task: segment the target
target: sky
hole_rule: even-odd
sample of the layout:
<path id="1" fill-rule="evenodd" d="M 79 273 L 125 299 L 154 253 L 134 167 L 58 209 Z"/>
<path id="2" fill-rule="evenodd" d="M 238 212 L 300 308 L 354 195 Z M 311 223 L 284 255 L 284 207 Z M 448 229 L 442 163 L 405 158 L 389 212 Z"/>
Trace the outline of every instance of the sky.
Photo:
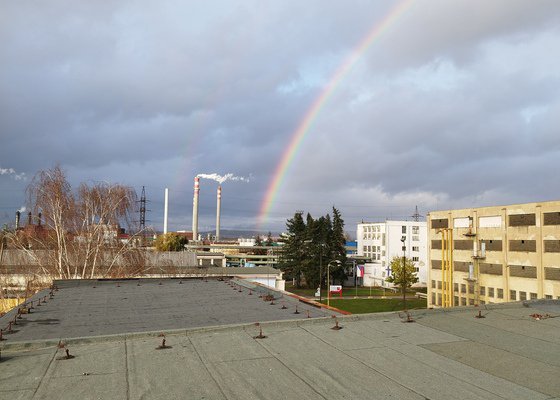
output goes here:
<path id="1" fill-rule="evenodd" d="M 131 186 L 140 194 L 144 185 L 148 201 L 148 224 L 162 231 L 164 188 L 169 188 L 169 230 L 191 230 L 193 178 L 200 173 L 241 177 L 223 182 L 222 229 L 283 231 L 287 220 L 298 210 L 321 216 L 338 207 L 351 234 L 359 222 L 411 217 L 416 205 L 422 215 L 435 210 L 551 200 L 559 198 L 557 174 L 560 169 L 560 2 L 553 0 L 439 0 L 423 1 L 335 0 L 141 1 L 0 1 L 0 224 L 13 222 L 15 211 L 26 206 L 25 188 L 38 171 L 60 165 L 75 189 L 79 184 L 103 181 Z M 214 230 L 217 181 L 201 179 L 199 230 Z M 277 172 L 299 129 L 300 138 L 283 170 Z M 276 177 L 282 177 L 271 196 L 271 187 Z"/>

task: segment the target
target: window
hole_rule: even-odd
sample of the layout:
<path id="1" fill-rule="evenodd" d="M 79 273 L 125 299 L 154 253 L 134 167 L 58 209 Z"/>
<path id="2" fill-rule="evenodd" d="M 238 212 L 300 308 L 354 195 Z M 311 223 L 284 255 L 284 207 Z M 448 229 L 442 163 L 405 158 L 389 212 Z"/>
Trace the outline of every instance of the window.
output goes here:
<path id="1" fill-rule="evenodd" d="M 485 301 L 481 300 L 480 301 L 480 305 L 484 305 L 487 303 Z"/>
<path id="2" fill-rule="evenodd" d="M 436 293 L 432 292 L 431 301 L 432 305 L 435 305 L 435 294 Z"/>
<path id="3" fill-rule="evenodd" d="M 545 295 L 545 299 L 546 299 L 550 300 L 553 299 L 553 296 L 551 295 Z"/>
<path id="4" fill-rule="evenodd" d="M 436 287 L 436 281 L 435 280 L 431 280 L 431 287 L 434 288 Z"/>
<path id="5" fill-rule="evenodd" d="M 442 305 L 442 294 L 437 294 L 438 305 Z"/>
<path id="6" fill-rule="evenodd" d="M 442 289 L 442 283 L 441 281 L 437 281 L 437 289 Z"/>
<path id="7" fill-rule="evenodd" d="M 502 299 L 504 298 L 503 291 L 503 289 L 499 288 L 497 290 L 497 298 Z"/>
<path id="8" fill-rule="evenodd" d="M 406 251 L 406 246 L 402 246 L 402 251 Z"/>
<path id="9" fill-rule="evenodd" d="M 412 241 L 419 241 L 419 236 L 417 236 L 413 235 L 412 237 Z"/>
<path id="10" fill-rule="evenodd" d="M 485 296 L 486 288 L 484 286 L 480 286 L 480 294 L 481 296 Z"/>
<path id="11" fill-rule="evenodd" d="M 475 299 L 471 298 L 469 300 L 469 305 L 474 305 L 474 300 Z"/>
<path id="12" fill-rule="evenodd" d="M 517 299 L 516 291 L 514 290 L 510 290 L 510 300 L 514 301 L 518 300 Z"/>
<path id="13" fill-rule="evenodd" d="M 458 292 L 459 291 L 458 287 L 458 283 L 454 283 L 454 292 Z M 458 302 L 455 303 L 458 304 Z"/>
<path id="14" fill-rule="evenodd" d="M 532 300 L 536 300 L 537 298 L 537 293 L 530 293 L 530 299 Z"/>
<path id="15" fill-rule="evenodd" d="M 419 257 L 417 256 L 413 256 L 412 259 L 413 262 L 417 262 L 419 261 Z"/>
<path id="16" fill-rule="evenodd" d="M 520 291 L 519 294 L 519 300 L 521 301 L 525 301 L 527 298 L 527 293 L 523 291 Z"/>
<path id="17" fill-rule="evenodd" d="M 466 286 L 465 284 L 461 284 L 461 293 L 466 293 Z"/>
<path id="18" fill-rule="evenodd" d="M 494 295 L 494 289 L 493 287 L 489 287 L 488 290 L 488 297 L 492 297 L 493 299 Z"/>
<path id="19" fill-rule="evenodd" d="M 402 233 L 405 234 L 406 234 L 406 226 L 402 226 Z"/>
<path id="20" fill-rule="evenodd" d="M 419 252 L 419 246 L 412 246 L 412 251 L 415 252 Z"/>
<path id="21" fill-rule="evenodd" d="M 419 232 L 419 226 L 414 226 L 410 227 L 412 228 L 412 234 L 418 234 Z"/>
<path id="22" fill-rule="evenodd" d="M 454 304 L 452 304 L 456 306 L 459 305 L 459 298 L 458 296 L 454 296 Z"/>
<path id="23" fill-rule="evenodd" d="M 462 306 L 466 306 L 466 298 L 462 297 L 464 298 L 461 298 L 461 304 Z"/>
<path id="24" fill-rule="evenodd" d="M 366 253 L 367 251 L 367 246 L 364 245 L 363 248 L 363 252 Z"/>

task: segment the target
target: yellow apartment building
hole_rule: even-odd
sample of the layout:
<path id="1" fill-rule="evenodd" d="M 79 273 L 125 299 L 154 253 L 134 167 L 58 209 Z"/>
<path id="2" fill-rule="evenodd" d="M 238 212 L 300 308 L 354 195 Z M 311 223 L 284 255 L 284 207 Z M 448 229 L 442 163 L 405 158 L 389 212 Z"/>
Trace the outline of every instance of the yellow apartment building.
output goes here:
<path id="1" fill-rule="evenodd" d="M 477 305 L 534 299 L 560 299 L 560 201 L 545 202 L 430 212 L 427 217 L 428 231 L 428 262 L 429 268 L 428 307 L 449 307 L 463 305 Z"/>

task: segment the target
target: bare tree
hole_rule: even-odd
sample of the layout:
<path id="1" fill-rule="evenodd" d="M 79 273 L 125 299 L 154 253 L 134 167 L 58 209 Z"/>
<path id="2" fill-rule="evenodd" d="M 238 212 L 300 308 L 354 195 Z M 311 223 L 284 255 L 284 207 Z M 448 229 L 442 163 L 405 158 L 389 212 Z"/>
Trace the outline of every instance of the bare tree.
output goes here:
<path id="1" fill-rule="evenodd" d="M 123 185 L 104 182 L 96 183 L 91 185 L 81 184 L 77 191 L 73 192 L 62 169 L 57 166 L 50 170 L 40 171 L 33 179 L 27 190 L 29 207 L 34 215 L 43 215 L 35 224 L 30 224 L 13 236 L 12 245 L 26 254 L 38 267 L 41 273 L 56 278 L 91 278 L 95 277 L 137 275 L 143 270 L 143 253 L 138 247 L 140 233 L 134 228 L 133 217 L 136 201 L 136 192 L 131 188 Z M 122 228 L 128 229 L 128 235 L 120 235 Z M 45 250 L 38 254 L 39 249 Z"/>

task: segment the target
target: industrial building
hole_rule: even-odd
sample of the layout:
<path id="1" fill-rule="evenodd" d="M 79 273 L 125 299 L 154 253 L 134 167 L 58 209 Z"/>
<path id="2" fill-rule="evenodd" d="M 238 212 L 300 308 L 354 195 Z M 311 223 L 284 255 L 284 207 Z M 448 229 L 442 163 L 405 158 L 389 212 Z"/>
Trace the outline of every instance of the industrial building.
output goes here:
<path id="1" fill-rule="evenodd" d="M 560 201 L 543 202 L 431 212 L 426 218 L 430 227 L 429 246 L 430 284 L 428 290 L 428 306 L 447 307 L 462 305 L 477 305 L 534 299 L 560 299 Z"/>
<path id="2" fill-rule="evenodd" d="M 418 286 L 426 286 L 428 277 L 427 256 L 427 234 L 426 221 L 395 221 L 389 220 L 384 222 L 374 223 L 361 223 L 357 225 L 357 250 L 358 256 L 367 258 L 372 261 L 364 264 L 364 274 L 363 285 L 368 286 L 393 286 L 385 281 L 390 274 L 390 263 L 392 258 L 405 256 L 414 262 L 419 280 Z"/>

